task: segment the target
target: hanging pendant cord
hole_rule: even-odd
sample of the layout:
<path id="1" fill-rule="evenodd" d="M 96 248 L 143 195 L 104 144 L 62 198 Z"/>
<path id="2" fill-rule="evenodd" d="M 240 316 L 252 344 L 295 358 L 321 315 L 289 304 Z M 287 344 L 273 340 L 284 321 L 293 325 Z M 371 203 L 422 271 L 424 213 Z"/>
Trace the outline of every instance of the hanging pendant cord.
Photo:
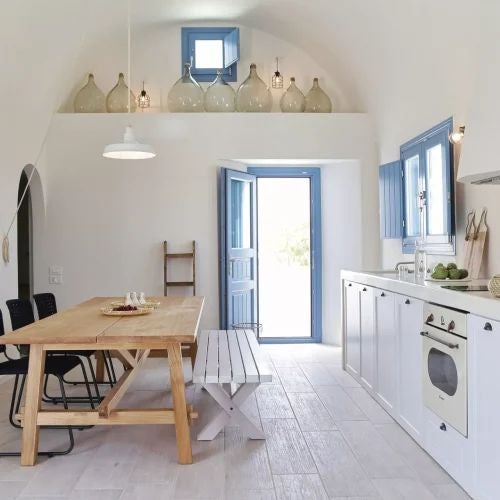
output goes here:
<path id="1" fill-rule="evenodd" d="M 29 188 L 37 166 L 42 153 L 45 147 L 51 127 L 53 115 L 52 115 L 48 125 L 47 130 L 44 137 L 37 155 L 34 162 L 31 164 L 32 170 L 28 179 L 28 180 L 11 221 L 6 233 L 3 238 L 2 243 L 2 256 L 5 263 L 10 263 L 9 240 L 9 235 L 17 217 L 18 213 L 27 193 Z"/>
<path id="2" fill-rule="evenodd" d="M 128 57 L 127 62 L 128 66 L 127 70 L 128 78 L 128 109 L 127 113 L 130 114 L 131 100 L 131 41 L 131 0 L 128 0 L 127 9 L 127 51 Z"/>

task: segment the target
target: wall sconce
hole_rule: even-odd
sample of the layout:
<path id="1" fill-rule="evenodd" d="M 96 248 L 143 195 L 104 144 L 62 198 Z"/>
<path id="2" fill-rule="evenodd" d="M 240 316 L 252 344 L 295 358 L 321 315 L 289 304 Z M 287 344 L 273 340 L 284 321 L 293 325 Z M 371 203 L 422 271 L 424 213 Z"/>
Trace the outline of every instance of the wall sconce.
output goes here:
<path id="1" fill-rule="evenodd" d="M 149 108 L 150 106 L 150 97 L 145 90 L 144 85 L 144 80 L 143 82 L 143 86 L 142 90 L 137 98 L 137 105 L 142 109 Z"/>
<path id="2" fill-rule="evenodd" d="M 278 57 L 276 57 L 276 70 L 273 75 L 272 78 L 272 88 L 275 89 L 282 89 L 283 87 L 283 77 L 281 73 L 279 71 L 279 64 Z"/>
<path id="3" fill-rule="evenodd" d="M 449 140 L 453 145 L 460 144 L 462 141 L 465 134 L 465 126 L 460 126 L 458 130 L 459 131 L 452 131 L 449 135 Z"/>

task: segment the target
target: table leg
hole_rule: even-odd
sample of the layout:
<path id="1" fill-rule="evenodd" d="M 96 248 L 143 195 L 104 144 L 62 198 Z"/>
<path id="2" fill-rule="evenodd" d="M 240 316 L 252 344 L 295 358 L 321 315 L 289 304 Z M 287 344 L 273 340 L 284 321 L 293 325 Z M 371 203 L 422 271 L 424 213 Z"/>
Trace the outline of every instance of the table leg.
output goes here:
<path id="1" fill-rule="evenodd" d="M 25 399 L 25 406 L 22 442 L 21 465 L 34 465 L 37 460 L 38 451 L 39 429 L 37 421 L 39 411 L 41 407 L 41 400 L 42 388 L 45 366 L 45 358 L 46 354 L 42 345 L 32 344 L 30 348 L 29 365 L 27 379 L 27 387 Z"/>
<path id="2" fill-rule="evenodd" d="M 167 346 L 170 371 L 171 389 L 175 414 L 175 423 L 178 454 L 178 460 L 180 464 L 192 464 L 192 453 L 190 433 L 185 394 L 185 385 L 183 373 L 181 343 L 174 343 Z"/>
<path id="3" fill-rule="evenodd" d="M 95 355 L 96 359 L 96 379 L 98 383 L 103 383 L 104 381 L 104 373 L 105 369 L 104 356 L 104 352 L 102 351 L 96 351 Z"/>
<path id="4" fill-rule="evenodd" d="M 195 342 L 191 344 L 190 343 L 189 353 L 191 360 L 193 370 L 194 368 L 197 351 L 197 343 Z"/>

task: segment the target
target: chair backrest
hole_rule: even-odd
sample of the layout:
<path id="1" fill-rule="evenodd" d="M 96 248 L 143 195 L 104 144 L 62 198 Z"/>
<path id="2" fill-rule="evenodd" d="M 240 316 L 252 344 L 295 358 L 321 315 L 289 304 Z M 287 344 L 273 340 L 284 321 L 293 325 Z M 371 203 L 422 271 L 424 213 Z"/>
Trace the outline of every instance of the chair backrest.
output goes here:
<path id="1" fill-rule="evenodd" d="M 38 312 L 38 316 L 40 320 L 50 316 L 57 313 L 57 309 L 55 296 L 51 293 L 40 293 L 38 294 L 34 294 L 34 298 Z"/>
<path id="2" fill-rule="evenodd" d="M 3 336 L 5 332 L 4 327 L 2 311 L 0 309 L 0 336 Z M 0 353 L 5 353 L 6 347 L 5 345 L 0 345 Z"/>
<path id="3" fill-rule="evenodd" d="M 23 327 L 35 322 L 34 314 L 32 305 L 30 301 L 26 299 L 13 299 L 5 301 L 9 310 L 11 321 L 13 331 Z"/>

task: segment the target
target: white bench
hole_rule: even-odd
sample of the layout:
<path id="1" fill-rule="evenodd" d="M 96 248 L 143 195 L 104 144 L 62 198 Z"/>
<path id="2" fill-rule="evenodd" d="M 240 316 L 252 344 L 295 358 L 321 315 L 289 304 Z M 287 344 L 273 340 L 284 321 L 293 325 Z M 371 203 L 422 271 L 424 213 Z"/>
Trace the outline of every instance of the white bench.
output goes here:
<path id="1" fill-rule="evenodd" d="M 263 439 L 264 435 L 260 429 L 251 422 L 241 409 L 243 402 L 256 390 L 261 382 L 272 382 L 272 371 L 264 359 L 254 333 L 250 330 L 213 330 L 202 331 L 198 338 L 198 347 L 193 374 L 193 383 L 202 385 L 221 406 L 221 410 L 211 421 L 207 423 L 198 435 L 198 440 L 213 440 L 231 419 L 240 426 L 245 433 L 252 439 Z M 240 384 L 234 392 L 231 388 L 233 384 Z"/>

